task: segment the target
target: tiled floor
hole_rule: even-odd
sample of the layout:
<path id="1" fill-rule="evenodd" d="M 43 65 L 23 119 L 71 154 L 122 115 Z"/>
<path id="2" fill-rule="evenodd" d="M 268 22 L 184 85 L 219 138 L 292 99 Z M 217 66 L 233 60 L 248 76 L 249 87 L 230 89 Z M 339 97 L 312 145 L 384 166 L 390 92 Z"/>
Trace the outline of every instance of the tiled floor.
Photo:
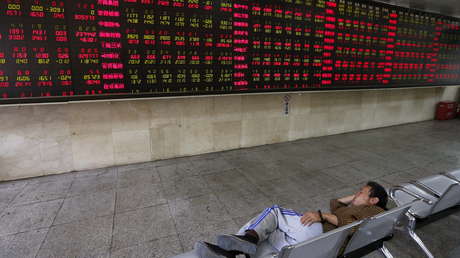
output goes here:
<path id="1" fill-rule="evenodd" d="M 213 240 L 218 233 L 233 233 L 241 225 L 264 208 L 276 204 L 295 209 L 301 212 L 312 209 L 328 209 L 328 199 L 352 193 L 367 180 L 376 180 L 386 186 L 451 169 L 460 168 L 460 120 L 444 122 L 432 121 L 258 147 L 155 162 L 87 171 L 0 183 L 0 257 L 168 257 L 191 249 L 196 240 Z M 445 257 L 455 247 L 460 245 L 460 211 L 419 230 L 421 236 L 438 257 Z M 401 237 L 397 236 L 388 244 L 397 257 L 422 257 L 421 253 Z M 379 257 L 373 254 L 369 257 Z"/>

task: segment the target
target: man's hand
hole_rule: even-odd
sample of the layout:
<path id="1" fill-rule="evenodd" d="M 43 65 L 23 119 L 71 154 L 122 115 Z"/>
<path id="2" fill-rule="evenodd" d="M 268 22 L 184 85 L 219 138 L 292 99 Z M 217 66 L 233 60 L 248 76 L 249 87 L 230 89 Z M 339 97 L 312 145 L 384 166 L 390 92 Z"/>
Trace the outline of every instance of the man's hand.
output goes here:
<path id="1" fill-rule="evenodd" d="M 306 226 L 310 226 L 312 224 L 316 222 L 320 222 L 321 220 L 320 216 L 318 212 L 306 212 L 301 218 L 301 223 Z"/>
<path id="2" fill-rule="evenodd" d="M 342 203 L 347 205 L 351 203 L 355 196 L 354 194 L 349 196 L 348 196 L 338 199 L 338 201 Z"/>

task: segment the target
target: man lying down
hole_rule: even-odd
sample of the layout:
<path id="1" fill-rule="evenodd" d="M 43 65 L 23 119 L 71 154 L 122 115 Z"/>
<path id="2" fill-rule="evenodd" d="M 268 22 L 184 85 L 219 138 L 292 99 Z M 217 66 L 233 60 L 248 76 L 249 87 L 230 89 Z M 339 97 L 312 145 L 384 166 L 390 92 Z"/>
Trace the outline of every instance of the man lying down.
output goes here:
<path id="1" fill-rule="evenodd" d="M 241 228 L 236 235 L 221 235 L 217 237 L 217 245 L 200 241 L 195 244 L 195 249 L 200 258 L 215 258 L 230 257 L 234 258 L 238 255 L 255 255 L 258 244 L 266 240 L 279 251 L 285 246 L 299 243 L 320 235 L 320 234 L 365 218 L 373 216 L 386 210 L 388 198 L 385 188 L 375 182 L 371 181 L 361 188 L 356 194 L 338 199 L 334 199 L 330 201 L 330 213 L 324 213 L 319 210 L 316 212 L 308 212 L 301 214 L 293 210 L 283 208 L 276 205 L 266 209 L 258 216 L 254 218 Z"/>

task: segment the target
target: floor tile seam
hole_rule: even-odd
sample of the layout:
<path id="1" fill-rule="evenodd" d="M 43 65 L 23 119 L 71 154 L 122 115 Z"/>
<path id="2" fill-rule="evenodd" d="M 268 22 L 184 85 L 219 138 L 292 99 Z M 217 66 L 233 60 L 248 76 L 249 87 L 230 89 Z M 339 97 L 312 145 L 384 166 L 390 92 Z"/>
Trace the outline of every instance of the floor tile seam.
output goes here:
<path id="1" fill-rule="evenodd" d="M 25 202 L 16 203 L 16 204 L 14 202 L 16 199 L 18 197 L 15 197 L 15 200 L 12 201 L 11 204 L 14 204 L 16 205 L 15 206 L 22 205 L 32 204 L 35 203 L 47 201 L 59 199 L 65 199 L 67 195 L 67 190 L 66 190 L 61 193 L 53 194 L 51 195 L 58 196 L 63 196 L 61 197 L 57 197 L 51 198 L 50 196 L 50 199 L 46 198 L 42 200 L 35 201 Z M 44 194 L 45 196 L 47 195 L 45 194 Z"/>
<path id="2" fill-rule="evenodd" d="M 106 167 L 104 168 L 93 169 L 96 170 L 100 170 L 102 171 L 98 171 L 88 172 L 92 170 L 85 170 L 77 171 L 73 172 L 77 174 L 75 174 L 75 179 L 84 179 L 99 176 L 110 171 L 110 169 L 113 169 L 113 167 Z"/>
<path id="3" fill-rule="evenodd" d="M 376 163 L 370 162 L 369 161 L 365 159 L 361 159 L 354 162 L 358 162 L 360 161 L 364 162 L 368 164 L 371 164 L 379 166 L 381 168 L 388 169 L 389 167 L 384 166 L 383 168 L 380 164 Z M 357 170 L 361 172 L 367 172 L 365 171 L 364 171 L 361 169 L 350 163 L 350 166 Z"/>
<path id="4" fill-rule="evenodd" d="M 118 191 L 117 186 L 116 184 L 114 189 L 115 193 L 114 208 L 113 210 L 112 223 L 112 224 L 110 240 L 109 247 L 109 258 L 112 254 L 112 250 L 111 252 L 113 242 L 113 238 L 115 225 L 115 220 L 116 210 L 118 199 Z M 119 178 L 119 171 L 117 166 L 114 170 L 115 183 L 116 182 L 118 182 Z"/>
<path id="5" fill-rule="evenodd" d="M 255 184 L 250 184 L 251 186 L 257 190 L 266 198 L 271 201 L 272 201 L 272 200 L 268 194 L 263 191 L 263 189 L 259 186 Z"/>
<path id="6" fill-rule="evenodd" d="M 202 227 L 204 230 L 196 233 L 210 233 L 214 234 L 216 233 L 214 229 L 215 229 L 216 225 L 219 229 L 220 227 L 221 226 L 216 224 L 221 224 L 230 223 L 228 222 L 234 223 L 233 218 L 229 216 L 227 219 L 219 221 L 214 221 L 210 224 L 202 221 L 198 222 Z M 185 235 L 194 233 L 196 232 L 187 231 L 183 231 L 177 230 L 177 235 L 182 236 L 180 235 Z M 237 222 L 236 224 L 238 226 L 239 226 Z"/>
<path id="7" fill-rule="evenodd" d="M 100 170 L 102 171 L 88 173 L 88 170 L 75 171 L 78 173 L 75 175 L 75 179 L 78 180 L 92 179 L 98 177 L 103 177 L 116 176 L 114 175 L 118 173 L 118 170 L 116 166 L 112 166 L 108 167 L 104 167 L 95 169 L 96 170 Z M 87 174 L 83 174 L 79 175 L 79 173 L 85 173 Z"/>
<path id="8" fill-rule="evenodd" d="M 170 238 L 173 237 L 177 237 L 177 239 L 182 249 L 183 250 L 181 242 L 179 238 L 179 234 L 171 234 L 165 236 L 152 239 L 144 241 L 142 241 L 126 246 L 119 248 L 114 248 L 111 246 L 109 247 L 110 251 L 110 256 L 111 256 L 113 252 L 119 251 L 125 249 L 131 248 L 133 247 L 137 247 L 150 243 L 164 239 Z"/>
<path id="9" fill-rule="evenodd" d="M 26 184 L 25 188 L 30 186 L 37 185 L 37 186 L 40 185 L 51 183 L 69 183 L 69 188 L 64 190 L 64 191 L 68 191 L 70 189 L 70 185 L 74 182 L 75 178 L 75 176 L 72 176 L 71 179 L 66 179 L 62 180 L 56 179 L 58 180 L 49 180 L 51 181 L 43 180 L 44 181 L 33 180 L 37 177 L 29 178 L 32 180 Z M 68 172 L 71 173 L 73 172 Z M 41 177 L 40 175 L 39 177 Z M 45 175 L 44 177 L 46 177 Z"/>
<path id="10" fill-rule="evenodd" d="M 117 202 L 117 198 L 118 194 L 116 190 L 115 192 L 114 209 L 113 215 L 112 218 L 112 225 L 110 237 L 109 250 L 109 257 L 113 256 L 112 255 L 113 235 L 114 237 L 115 221 L 116 212 Z M 118 175 L 118 170 L 117 172 L 117 177 Z"/>
<path id="11" fill-rule="evenodd" d="M 36 227 L 38 228 L 27 229 L 29 230 L 24 230 L 12 233 L 3 234 L 2 236 L 0 233 L 0 238 L 5 237 L 9 237 L 14 236 L 16 235 L 30 232 L 35 231 L 46 229 L 48 229 L 51 227 Z"/>
<path id="12" fill-rule="evenodd" d="M 117 186 L 113 189 L 112 190 L 117 192 L 120 191 L 124 191 L 130 189 L 146 188 L 151 189 L 158 189 L 153 186 L 157 186 L 159 190 L 162 185 L 163 184 L 159 181 L 154 183 L 144 182 L 140 182 L 132 184 L 130 184 L 126 186 Z"/>
<path id="13" fill-rule="evenodd" d="M 7 209 L 12 208 L 22 207 L 27 206 L 35 205 L 37 204 L 50 202 L 59 200 L 63 200 L 63 201 L 67 198 L 63 197 L 61 198 L 48 199 L 44 200 L 31 202 L 25 203 L 13 204 L 9 206 L 7 206 Z"/>
<path id="14" fill-rule="evenodd" d="M 124 186 L 120 186 L 117 184 L 114 188 L 113 190 L 117 191 L 120 190 L 124 190 L 132 188 L 136 188 L 142 186 L 150 186 L 161 185 L 160 179 L 159 182 L 153 182 L 155 183 L 141 181 L 136 183 L 132 183 Z"/>
<path id="15" fill-rule="evenodd" d="M 216 198 L 216 194 L 212 191 L 212 192 L 205 193 L 191 196 L 185 197 L 187 198 L 181 198 L 167 199 L 167 204 L 170 205 L 174 204 L 174 202 L 181 201 L 187 201 L 194 198 L 197 198 L 210 195 L 214 195 Z"/>
<path id="16" fill-rule="evenodd" d="M 52 222 L 49 227 L 47 232 L 40 245 L 40 246 L 37 251 L 34 257 L 37 258 L 37 257 L 41 250 L 47 238 L 49 233 L 51 230 L 52 226 L 54 223 L 58 215 L 64 204 L 64 200 L 63 199 L 59 207 L 55 214 Z M 71 185 L 74 183 L 72 182 L 70 185 Z"/>
<path id="17" fill-rule="evenodd" d="M 336 163 L 338 164 L 330 164 L 318 169 L 309 170 L 312 172 L 317 172 L 325 169 L 329 169 L 334 167 L 339 166 L 353 162 L 359 161 L 359 159 L 355 160 L 347 161 Z M 308 167 L 304 165 L 302 165 L 304 168 L 308 170 Z"/>
<path id="18" fill-rule="evenodd" d="M 142 209 L 153 208 L 158 206 L 167 205 L 168 203 L 166 199 L 165 198 L 165 202 L 160 203 L 152 205 L 144 206 L 131 209 L 129 209 L 117 210 L 116 207 L 114 212 L 115 216 L 119 214 L 123 214 L 126 213 L 131 212 Z"/>
<path id="19" fill-rule="evenodd" d="M 191 195 L 186 197 L 187 198 L 180 198 L 174 197 L 173 199 L 185 200 L 196 197 L 212 193 L 212 189 L 207 187 L 204 193 L 194 194 Z M 177 185 L 180 182 L 174 182 L 173 188 L 178 188 Z M 167 185 L 162 185 L 164 193 L 166 193 L 166 190 L 163 188 L 167 188 Z M 196 176 L 205 181 L 207 180 L 205 179 L 204 179 L 199 176 Z M 170 197 L 165 196 L 166 199 L 170 200 Z"/>
<path id="20" fill-rule="evenodd" d="M 117 166 L 112 167 L 112 168 L 117 170 L 117 172 L 125 172 L 135 170 L 147 169 L 148 168 L 154 169 L 157 168 L 153 165 L 139 165 L 139 163 L 134 163 L 132 164 Z M 122 169 L 120 168 L 124 166 L 137 166 L 139 167 L 124 169 Z"/>
<path id="21" fill-rule="evenodd" d="M 261 187 L 255 184 L 251 185 L 257 190 L 266 198 L 271 201 L 271 200 L 270 196 L 263 191 L 262 192 L 262 188 L 259 188 Z"/>
<path id="22" fill-rule="evenodd" d="M 137 169 L 121 171 L 122 172 L 117 172 L 118 176 L 118 179 L 122 178 L 122 176 L 128 176 L 133 177 L 131 176 L 139 177 L 143 177 L 150 176 L 153 178 L 154 175 L 158 173 L 159 172 L 155 169 L 153 168 L 150 170 L 144 170 L 144 171 Z"/>
<path id="23" fill-rule="evenodd" d="M 174 229 L 176 233 L 175 235 L 177 238 L 179 242 L 180 247 L 182 252 L 185 251 L 184 244 L 183 246 L 182 241 L 180 241 L 179 235 L 179 231 L 177 230 L 177 226 L 176 215 L 175 217 L 171 208 L 171 204 L 170 204 L 168 199 L 166 198 L 165 197 L 166 203 L 167 204 L 160 204 L 163 205 L 168 205 L 168 208 L 169 214 L 174 225 Z M 163 185 L 163 180 L 161 177 L 160 173 L 158 172 L 159 183 L 162 187 Z M 110 255 L 112 255 L 112 245 L 110 245 Z M 161 190 L 164 191 L 163 187 Z M 114 222 L 115 224 L 115 219 Z M 153 207 L 155 207 L 154 205 Z M 113 236 L 112 237 L 113 239 Z"/>
<path id="24" fill-rule="evenodd" d="M 338 177 L 337 175 L 329 174 L 327 175 L 337 180 L 346 185 L 348 184 L 348 183 L 344 181 L 349 180 L 347 179 Z M 366 179 L 362 179 L 362 181 L 355 181 L 355 179 L 351 179 L 355 182 L 363 182 L 367 181 Z"/>
<path id="25" fill-rule="evenodd" d="M 254 175 L 248 176 L 250 175 L 243 174 L 243 178 L 245 182 L 246 182 L 250 185 L 256 185 L 258 182 L 271 181 L 283 178 L 282 174 L 275 177 L 269 177 L 262 179 L 258 178 L 260 177 L 264 177 L 264 175 Z M 286 176 L 289 177 L 291 176 Z"/>
<path id="26" fill-rule="evenodd" d="M 154 165 L 154 168 L 158 169 L 158 168 L 171 166 L 175 166 L 184 164 L 189 163 L 191 164 L 191 161 L 180 161 L 182 162 L 168 164 L 166 165 Z M 166 160 L 168 160 L 168 161 L 172 159 L 165 159 L 162 161 Z M 159 160 L 161 161 L 163 160 Z M 172 160 L 171 162 L 173 162 Z"/>
<path id="27" fill-rule="evenodd" d="M 113 213 L 112 211 L 109 215 L 109 213 L 105 214 L 92 216 L 84 218 L 69 220 L 71 221 L 67 221 L 60 223 L 55 223 L 53 220 L 53 224 L 49 227 L 54 227 L 63 225 L 79 223 L 85 221 L 92 219 L 95 219 L 103 217 L 113 216 L 114 211 Z"/>
<path id="28" fill-rule="evenodd" d="M 161 176 L 160 174 L 160 182 L 158 182 L 159 184 L 163 183 L 167 183 L 174 182 L 181 179 L 186 178 L 202 176 L 199 174 L 173 174 L 175 175 L 167 176 Z"/>
<path id="29" fill-rule="evenodd" d="M 235 167 L 230 167 L 232 168 L 228 168 L 217 170 L 211 170 L 216 172 L 206 173 L 207 172 L 212 171 L 210 170 L 200 171 L 198 175 L 203 176 L 215 174 L 222 173 L 235 169 L 237 168 Z"/>
<path id="30" fill-rule="evenodd" d="M 54 219 L 52 225 L 51 223 L 50 228 L 53 227 L 69 224 L 73 223 L 77 223 L 83 221 L 97 218 L 110 216 L 112 214 L 108 214 L 102 215 L 92 216 L 88 218 L 79 219 L 68 221 L 63 223 L 55 224 L 55 220 L 59 213 L 62 208 L 61 206 L 60 208 Z M 103 192 L 108 192 L 113 190 L 101 190 L 103 191 L 99 191 L 88 193 L 86 194 L 93 194 Z M 81 195 L 76 195 L 78 196 L 74 196 L 66 197 L 63 201 L 62 206 L 66 200 L 69 199 L 76 197 L 78 197 Z M 115 213 L 115 205 L 114 208 L 114 212 L 112 213 Z M 116 191 L 114 191 L 115 195 L 116 195 Z M 84 195 L 83 193 L 82 195 Z M 116 196 L 114 197 L 116 198 Z"/>
<path id="31" fill-rule="evenodd" d="M 82 191 L 77 189 L 77 191 L 75 190 L 70 189 L 68 193 L 66 194 L 68 195 L 72 195 L 74 193 L 78 193 L 91 192 L 91 190 L 86 190 Z M 87 185 L 92 183 L 94 183 L 92 182 L 97 181 L 97 179 L 93 179 L 92 178 L 91 183 L 87 182 L 79 182 L 80 184 L 88 186 Z M 106 188 L 116 188 L 116 182 L 112 182 L 114 183 L 108 183 L 109 187 Z"/>
<path id="32" fill-rule="evenodd" d="M 228 216 L 229 216 L 230 220 L 228 221 L 232 221 L 234 222 L 230 212 L 226 205 L 220 200 L 218 195 L 216 194 L 215 193 L 216 199 L 221 206 L 223 206 L 223 208 Z M 179 235 L 182 232 L 177 231 Z"/>
<path id="33" fill-rule="evenodd" d="M 4 209 L 2 213 L 0 213 L 0 220 L 3 214 L 6 210 L 14 201 L 17 197 L 25 191 L 26 187 L 24 187 L 28 184 L 25 184 L 22 190 L 21 188 L 21 191 L 18 191 L 18 192 L 7 204 L 5 209 Z"/>
<path id="34" fill-rule="evenodd" d="M 179 233 L 177 225 L 176 217 L 173 212 L 171 205 L 169 202 L 169 200 L 167 200 L 167 204 L 169 213 L 171 217 L 171 219 L 173 223 L 175 232 L 177 237 L 179 241 L 179 244 L 181 248 L 181 251 L 185 251 L 185 247 L 179 237 Z"/>
<path id="35" fill-rule="evenodd" d="M 394 174 L 403 173 L 403 172 L 419 167 L 415 165 L 413 165 L 407 168 L 402 168 L 396 169 L 390 168 L 392 170 L 386 171 L 389 173 L 384 173 L 386 174 L 381 177 L 387 176 L 396 175 Z M 390 167 L 386 167 L 388 168 Z"/>
<path id="36" fill-rule="evenodd" d="M 78 192 L 78 194 L 74 194 L 70 193 L 67 194 L 64 199 L 68 199 L 81 196 L 84 195 L 90 195 L 99 193 L 104 192 L 115 191 L 116 193 L 116 187 L 112 187 L 114 188 L 104 189 L 98 189 L 94 191 L 88 191 Z"/>
<path id="37" fill-rule="evenodd" d="M 51 182 L 60 180 L 65 179 L 68 177 L 73 179 L 75 176 L 72 171 L 67 171 L 69 172 L 56 173 L 46 174 L 42 174 L 34 177 L 22 178 L 18 180 L 20 180 L 31 181 L 28 183 L 34 183 L 34 181 L 35 181 L 40 184 L 40 180 L 45 180 L 42 182 Z M 64 178 L 59 178 L 59 177 L 63 177 Z M 45 179 L 48 178 L 48 180 Z"/>

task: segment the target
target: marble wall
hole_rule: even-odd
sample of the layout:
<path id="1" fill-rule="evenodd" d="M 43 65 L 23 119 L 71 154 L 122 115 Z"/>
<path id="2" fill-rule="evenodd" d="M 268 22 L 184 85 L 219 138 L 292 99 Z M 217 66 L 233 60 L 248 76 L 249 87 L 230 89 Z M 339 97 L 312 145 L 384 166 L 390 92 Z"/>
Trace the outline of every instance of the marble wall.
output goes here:
<path id="1" fill-rule="evenodd" d="M 284 94 L 242 95 L 140 100 L 74 103 L 45 105 L 0 106 L 0 181 L 73 171 L 177 157 L 294 140 L 299 139 L 433 119 L 435 104 L 441 99 L 451 100 L 457 98 L 459 87 L 437 88 L 378 90 L 335 92 L 313 92 L 298 94 L 290 94 L 290 111 L 288 115 L 284 114 Z"/>

